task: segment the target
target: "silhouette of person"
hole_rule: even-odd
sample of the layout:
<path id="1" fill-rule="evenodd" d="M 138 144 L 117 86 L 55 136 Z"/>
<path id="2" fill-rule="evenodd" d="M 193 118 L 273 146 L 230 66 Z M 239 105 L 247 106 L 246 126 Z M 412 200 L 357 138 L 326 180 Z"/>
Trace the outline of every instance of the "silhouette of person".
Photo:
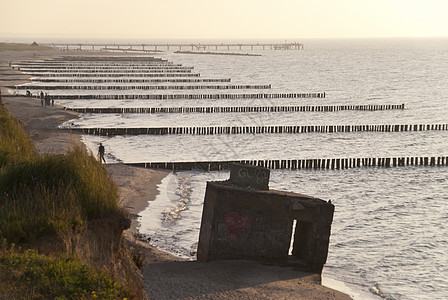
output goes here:
<path id="1" fill-rule="evenodd" d="M 105 164 L 106 162 L 104 156 L 105 153 L 105 149 L 103 145 L 102 146 L 102 142 L 101 144 L 100 142 L 98 151 L 100 162 L 100 164 L 103 160 L 104 162 Z"/>

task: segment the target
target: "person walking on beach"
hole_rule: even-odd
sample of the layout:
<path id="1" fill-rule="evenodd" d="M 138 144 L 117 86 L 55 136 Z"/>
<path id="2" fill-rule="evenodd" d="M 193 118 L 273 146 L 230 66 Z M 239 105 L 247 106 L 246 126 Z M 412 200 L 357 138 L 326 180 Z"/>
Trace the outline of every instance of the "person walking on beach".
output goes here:
<path id="1" fill-rule="evenodd" d="M 44 94 L 41 90 L 40 95 L 41 104 L 43 107 L 44 103 Z"/>
<path id="2" fill-rule="evenodd" d="M 98 151 L 100 163 L 102 163 L 103 160 L 105 164 L 106 162 L 104 156 L 105 150 L 104 145 L 103 147 L 102 142 L 101 144 L 100 142 Z"/>
<path id="3" fill-rule="evenodd" d="M 45 104 L 46 106 L 50 106 L 50 97 L 48 93 L 46 93 L 45 96 Z"/>

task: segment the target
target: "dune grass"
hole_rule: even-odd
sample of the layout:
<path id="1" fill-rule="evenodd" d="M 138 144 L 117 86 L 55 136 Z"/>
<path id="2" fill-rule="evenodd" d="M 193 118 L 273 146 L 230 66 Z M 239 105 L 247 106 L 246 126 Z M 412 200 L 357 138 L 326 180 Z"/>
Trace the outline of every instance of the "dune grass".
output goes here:
<path id="1" fill-rule="evenodd" d="M 125 299 L 130 296 L 135 298 L 135 292 L 132 283 L 119 284 L 109 273 L 97 269 L 79 261 L 77 257 L 61 256 L 48 256 L 39 254 L 34 250 L 19 249 L 13 244 L 30 245 L 38 238 L 46 235 L 70 233 L 73 229 L 81 228 L 90 220 L 105 218 L 115 218 L 122 220 L 125 213 L 118 205 L 118 189 L 99 162 L 81 146 L 75 146 L 64 155 L 38 155 L 29 137 L 17 121 L 12 118 L 0 102 L 0 299 Z"/>
<path id="2" fill-rule="evenodd" d="M 0 238 L 5 238 L 11 243 L 31 242 L 40 236 L 56 233 L 62 233 L 82 225 L 87 221 L 107 217 L 121 217 L 125 213 L 118 206 L 118 189 L 98 161 L 81 146 L 76 146 L 64 155 L 45 155 L 41 156 L 37 154 L 28 136 L 17 122 L 13 120 L 4 108 L 0 106 Z"/>
<path id="3" fill-rule="evenodd" d="M 3 105 L 0 105 L 0 170 L 7 165 L 22 160 L 33 160 L 37 158 L 35 148 L 27 134 L 20 125 L 18 121 L 12 118 L 6 110 Z"/>

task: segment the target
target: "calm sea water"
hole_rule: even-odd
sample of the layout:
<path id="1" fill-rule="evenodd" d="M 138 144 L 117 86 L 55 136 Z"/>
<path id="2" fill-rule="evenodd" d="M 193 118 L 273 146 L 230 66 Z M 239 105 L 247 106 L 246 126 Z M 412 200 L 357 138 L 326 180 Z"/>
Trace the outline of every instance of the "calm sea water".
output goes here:
<path id="1" fill-rule="evenodd" d="M 326 92 L 326 99 L 212 100 L 179 100 L 171 101 L 145 100 L 96 100 L 56 101 L 71 107 L 234 106 L 279 105 L 310 105 L 405 104 L 406 110 L 369 112 L 351 111 L 332 113 L 274 113 L 119 115 L 83 115 L 81 119 L 70 121 L 81 127 L 109 127 L 271 125 L 425 124 L 447 123 L 448 39 L 387 39 L 383 40 L 305 40 L 305 51 L 254 51 L 262 57 L 164 54 L 163 58 L 195 68 L 202 78 L 232 78 L 232 84 L 272 84 L 272 89 L 259 91 L 273 93 Z M 366 168 L 342 170 L 275 170 L 271 172 L 270 188 L 302 193 L 332 201 L 336 208 L 332 230 L 329 255 L 323 276 L 343 281 L 353 289 L 366 292 L 360 299 L 370 294 L 387 299 L 448 299 L 448 226 L 448 167 L 401 167 L 397 168 Z M 99 142 L 105 143 L 108 160 L 130 162 L 254 159 L 283 159 L 405 156 L 448 156 L 448 132 L 373 133 L 234 135 L 195 136 L 191 135 L 98 137 L 85 135 L 84 142 L 95 152 Z M 191 171 L 171 174 L 165 178 L 159 188 L 160 194 L 142 214 L 140 232 L 150 235 L 154 245 L 183 257 L 194 259 L 199 232 L 206 181 L 228 179 L 228 172 L 207 172 Z M 199 90 L 188 93 L 240 93 L 244 91 Z M 187 93 L 186 91 L 150 91 L 154 93 Z M 74 91 L 62 90 L 53 94 L 66 94 Z"/>

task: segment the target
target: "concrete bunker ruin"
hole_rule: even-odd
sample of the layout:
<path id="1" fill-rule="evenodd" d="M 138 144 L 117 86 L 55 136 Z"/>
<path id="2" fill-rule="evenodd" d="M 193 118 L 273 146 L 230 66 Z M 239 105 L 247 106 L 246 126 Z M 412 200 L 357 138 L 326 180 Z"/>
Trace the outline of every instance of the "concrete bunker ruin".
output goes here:
<path id="1" fill-rule="evenodd" d="M 253 260 L 270 263 L 295 266 L 304 271 L 320 273 L 327 258 L 331 226 L 335 206 L 329 202 L 316 198 L 296 193 L 269 190 L 269 169 L 249 165 L 233 164 L 229 180 L 216 182 L 207 182 L 207 186 L 202 217 L 197 256 L 199 261 L 235 259 Z M 292 255 L 288 254 L 292 246 Z M 292 245 L 291 241 L 294 236 Z"/>

